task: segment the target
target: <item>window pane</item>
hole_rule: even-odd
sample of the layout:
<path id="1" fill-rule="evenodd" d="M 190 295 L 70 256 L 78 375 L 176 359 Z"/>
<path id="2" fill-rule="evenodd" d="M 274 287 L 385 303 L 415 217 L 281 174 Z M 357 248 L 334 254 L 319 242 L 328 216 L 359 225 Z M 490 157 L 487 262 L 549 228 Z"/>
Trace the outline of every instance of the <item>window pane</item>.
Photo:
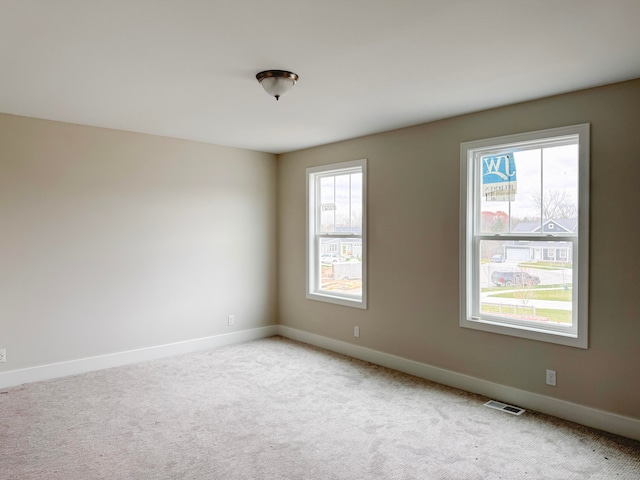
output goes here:
<path id="1" fill-rule="evenodd" d="M 362 173 L 346 174 L 320 177 L 319 181 L 320 195 L 320 233 L 350 233 L 361 234 L 362 230 Z"/>
<path id="2" fill-rule="evenodd" d="M 350 231 L 351 192 L 351 188 L 350 175 L 341 175 L 336 177 L 336 223 L 334 231 L 335 232 L 345 233 Z"/>
<path id="3" fill-rule="evenodd" d="M 321 237 L 320 242 L 319 268 L 320 276 L 320 290 L 345 293 L 352 295 L 362 295 L 362 239 L 358 237 L 341 238 Z"/>
<path id="4" fill-rule="evenodd" d="M 541 184 L 541 149 L 536 149 L 497 155 L 486 155 L 481 158 L 482 176 L 480 192 L 481 202 L 480 232 L 484 234 L 491 233 L 498 233 L 519 232 L 517 226 L 523 223 L 540 225 L 540 208 L 536 204 L 536 198 L 540 198 Z M 535 225 L 526 227 L 531 231 L 535 230 Z"/>
<path id="5" fill-rule="evenodd" d="M 516 195 L 515 201 L 511 202 L 511 231 L 515 233 L 530 233 L 539 232 L 540 222 L 540 209 L 535 200 L 541 190 L 542 162 L 541 164 L 542 154 L 541 149 L 525 150 L 514 153 L 518 177 L 518 191 Z M 526 225 L 523 229 L 523 224 Z"/>
<path id="6" fill-rule="evenodd" d="M 573 312 L 572 301 L 573 287 L 572 242 L 503 240 L 505 241 L 480 241 L 479 289 L 480 313 L 521 321 L 568 326 L 572 325 Z"/>
<path id="7" fill-rule="evenodd" d="M 542 230 L 547 233 L 557 233 L 562 234 L 577 233 L 578 177 L 578 145 L 567 145 L 558 147 L 547 148 L 543 149 L 543 186 L 542 199 L 538 202 L 541 206 L 544 225 Z"/>
<path id="8" fill-rule="evenodd" d="M 363 174 L 361 172 L 357 173 L 351 174 L 351 208 L 350 217 L 351 233 L 362 234 L 362 223 L 363 217 L 362 213 L 363 195 L 363 183 L 362 185 Z"/>
<path id="9" fill-rule="evenodd" d="M 559 146 L 534 149 L 499 155 L 486 155 L 481 158 L 482 164 L 480 230 L 483 234 L 492 233 L 573 234 L 577 233 L 578 177 L 578 145 Z"/>
<path id="10" fill-rule="evenodd" d="M 320 211 L 320 232 L 325 233 L 335 232 L 335 226 L 336 206 L 335 197 L 335 177 L 331 176 L 319 177 L 320 201 L 319 209 Z"/>

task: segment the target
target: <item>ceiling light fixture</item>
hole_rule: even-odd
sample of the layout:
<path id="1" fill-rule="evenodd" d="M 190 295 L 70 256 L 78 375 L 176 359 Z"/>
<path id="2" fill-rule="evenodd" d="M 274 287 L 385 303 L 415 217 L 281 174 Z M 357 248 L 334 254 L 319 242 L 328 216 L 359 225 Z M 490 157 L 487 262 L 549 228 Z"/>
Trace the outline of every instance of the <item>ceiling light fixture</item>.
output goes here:
<path id="1" fill-rule="evenodd" d="M 295 85 L 299 78 L 299 76 L 292 72 L 280 70 L 267 70 L 261 72 L 256 75 L 257 80 L 268 94 L 274 96 L 278 101 L 281 96 L 285 94 Z"/>

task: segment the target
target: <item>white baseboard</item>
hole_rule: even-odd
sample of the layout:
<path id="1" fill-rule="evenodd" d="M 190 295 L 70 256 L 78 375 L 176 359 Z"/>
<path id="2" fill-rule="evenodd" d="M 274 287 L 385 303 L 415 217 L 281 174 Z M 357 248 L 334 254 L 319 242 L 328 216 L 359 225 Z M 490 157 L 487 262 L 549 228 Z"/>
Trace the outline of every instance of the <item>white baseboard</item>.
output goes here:
<path id="1" fill-rule="evenodd" d="M 279 335 L 302 342 L 439 383 L 511 404 L 640 441 L 640 420 L 502 385 L 360 346 L 284 326 L 279 325 L 259 328 L 140 349 L 9 371 L 0 373 L 0 388 L 56 378 L 134 363 L 214 348 Z"/>
<path id="2" fill-rule="evenodd" d="M 278 334 L 277 326 L 263 327 L 168 344 L 98 356 L 15 370 L 0 373 L 0 388 L 4 388 L 17 385 L 56 378 L 103 369 L 193 352 L 269 337 Z"/>
<path id="3" fill-rule="evenodd" d="M 474 393 L 531 410 L 547 414 L 573 422 L 640 441 L 640 420 L 526 391 L 498 384 L 386 353 L 280 325 L 277 328 L 278 334 L 284 337 L 389 368 L 455 388 Z"/>

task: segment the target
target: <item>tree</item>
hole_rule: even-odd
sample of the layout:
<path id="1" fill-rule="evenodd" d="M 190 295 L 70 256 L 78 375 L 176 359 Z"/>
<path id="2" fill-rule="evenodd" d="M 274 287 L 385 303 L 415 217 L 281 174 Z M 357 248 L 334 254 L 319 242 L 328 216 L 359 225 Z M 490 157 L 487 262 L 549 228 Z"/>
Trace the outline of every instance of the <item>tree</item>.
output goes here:
<path id="1" fill-rule="evenodd" d="M 509 217 L 507 213 L 503 211 L 499 211 L 495 212 L 491 211 L 481 211 L 481 229 L 483 232 L 487 231 L 500 233 L 508 231 Z"/>
<path id="2" fill-rule="evenodd" d="M 577 206 L 572 200 L 570 196 L 566 191 L 556 190 L 547 190 L 542 197 L 538 191 L 533 196 L 533 202 L 536 208 L 540 211 L 542 211 L 543 219 L 573 219 L 577 218 Z"/>

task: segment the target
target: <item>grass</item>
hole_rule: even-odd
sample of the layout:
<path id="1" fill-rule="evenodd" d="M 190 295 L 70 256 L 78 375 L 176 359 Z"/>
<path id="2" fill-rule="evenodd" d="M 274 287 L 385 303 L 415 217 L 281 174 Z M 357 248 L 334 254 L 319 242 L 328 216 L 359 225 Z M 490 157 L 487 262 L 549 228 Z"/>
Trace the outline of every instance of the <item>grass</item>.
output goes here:
<path id="1" fill-rule="evenodd" d="M 549 321 L 567 324 L 571 324 L 572 320 L 571 315 L 571 311 L 550 309 L 536 308 L 536 316 L 545 318 Z M 481 306 L 481 311 L 485 313 L 500 313 L 500 307 L 496 305 L 483 304 Z M 509 313 L 509 307 L 503 307 L 503 313 Z M 526 308 L 527 312 L 531 312 L 531 308 Z M 522 306 L 518 312 L 523 313 Z M 524 314 L 522 315 L 525 317 L 528 315 Z"/>
<path id="2" fill-rule="evenodd" d="M 566 262 L 535 261 L 534 261 L 528 262 L 521 262 L 517 264 L 518 268 L 528 268 L 548 270 L 556 270 L 568 268 L 571 269 L 572 267 L 572 263 Z M 481 264 L 492 264 L 498 266 L 502 264 L 502 262 L 493 262 L 489 259 L 485 258 L 480 259 Z"/>
<path id="3" fill-rule="evenodd" d="M 567 268 L 572 268 L 572 264 L 568 263 L 552 262 L 539 261 L 537 262 L 523 262 L 518 264 L 518 268 L 531 268 L 545 270 L 559 270 Z"/>
<path id="4" fill-rule="evenodd" d="M 530 296 L 529 298 L 537 300 L 542 300 L 561 301 L 570 302 L 572 299 L 572 291 L 563 289 L 541 290 L 531 289 Z M 518 292 L 512 292 L 500 293 L 492 295 L 492 297 L 511 298 L 518 298 Z"/>

